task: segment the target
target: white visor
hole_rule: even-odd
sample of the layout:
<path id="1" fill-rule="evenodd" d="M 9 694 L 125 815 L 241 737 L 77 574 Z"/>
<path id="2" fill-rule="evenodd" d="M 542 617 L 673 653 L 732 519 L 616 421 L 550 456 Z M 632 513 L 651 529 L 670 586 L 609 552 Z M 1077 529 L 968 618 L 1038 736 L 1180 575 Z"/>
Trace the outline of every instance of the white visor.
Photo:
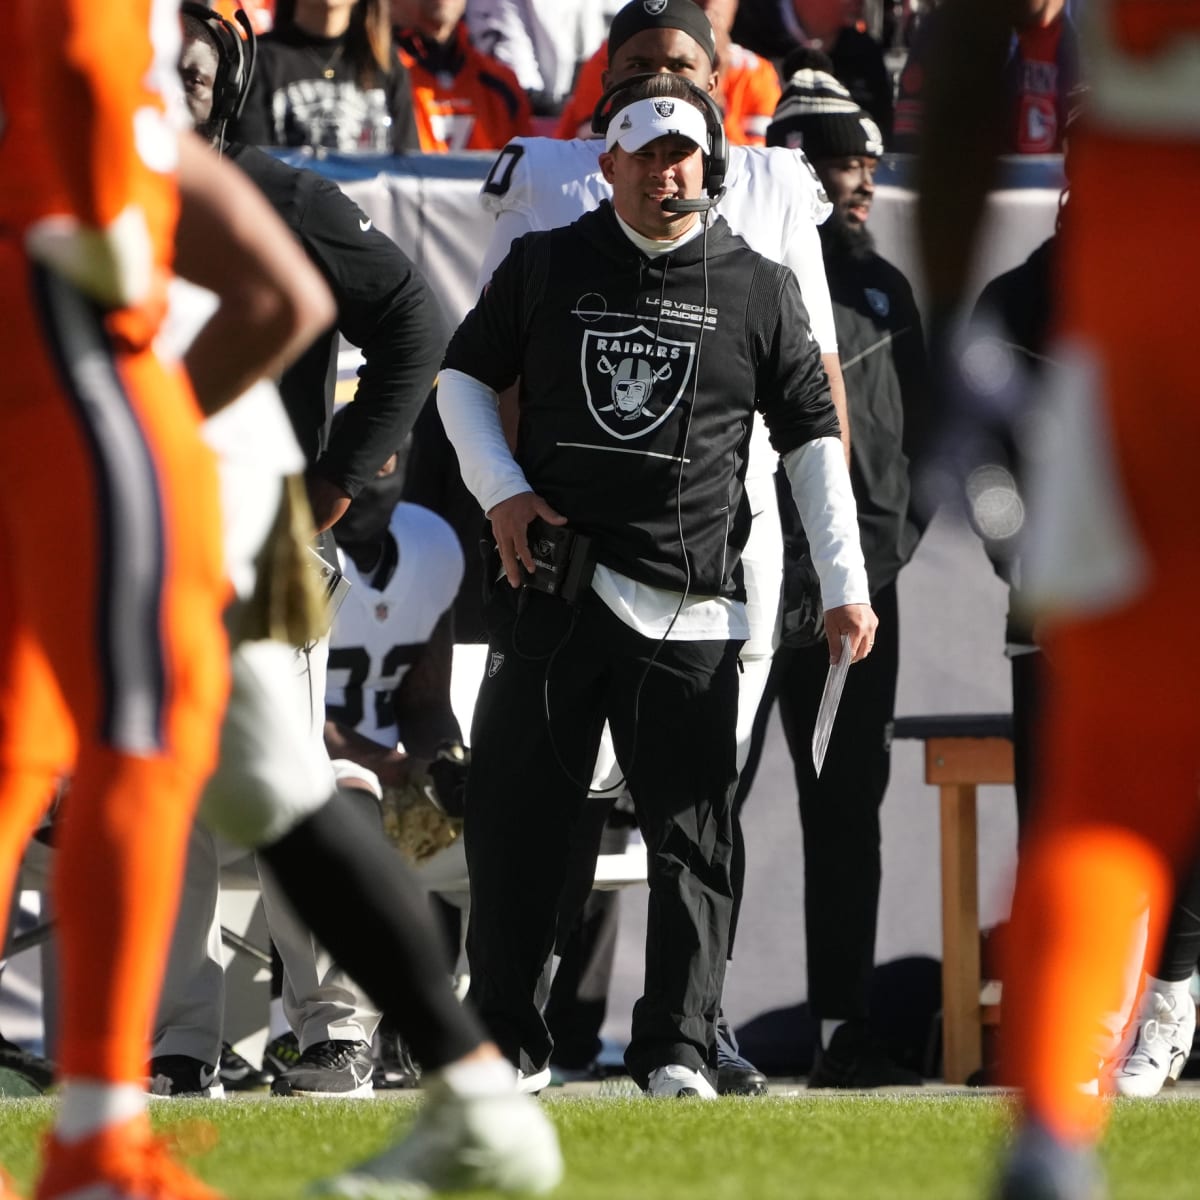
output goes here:
<path id="1" fill-rule="evenodd" d="M 669 135 L 680 135 L 692 141 L 707 153 L 710 149 L 708 127 L 704 115 L 692 103 L 681 99 L 663 97 L 638 100 L 626 106 L 612 117 L 606 135 L 606 149 L 610 151 L 617 142 L 628 152 L 635 152 L 657 138 Z"/>

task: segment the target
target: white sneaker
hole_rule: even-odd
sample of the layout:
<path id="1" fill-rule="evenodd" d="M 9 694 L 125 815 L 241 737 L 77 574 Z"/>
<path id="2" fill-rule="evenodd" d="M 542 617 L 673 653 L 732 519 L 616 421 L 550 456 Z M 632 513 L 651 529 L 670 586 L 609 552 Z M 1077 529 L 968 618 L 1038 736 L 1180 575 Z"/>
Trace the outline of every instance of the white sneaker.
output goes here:
<path id="1" fill-rule="evenodd" d="M 1153 1097 L 1159 1093 L 1168 1080 L 1177 1080 L 1189 1057 L 1195 1030 L 1196 1010 L 1190 996 L 1163 992 L 1148 986 L 1142 996 L 1136 1015 L 1128 1028 L 1111 1075 L 1112 1089 L 1119 1095 L 1129 1097 Z"/>
<path id="2" fill-rule="evenodd" d="M 536 1095 L 552 1083 L 552 1073 L 550 1067 L 546 1066 L 542 1070 L 528 1074 L 521 1071 L 517 1071 L 517 1091 L 524 1094 Z"/>
<path id="3" fill-rule="evenodd" d="M 316 1194 L 352 1200 L 423 1200 L 436 1192 L 481 1189 L 539 1194 L 552 1190 L 562 1179 L 563 1164 L 555 1130 L 535 1100 L 515 1092 L 463 1098 L 444 1088 L 432 1089 L 410 1132 L 400 1143 L 314 1187 Z"/>
<path id="4" fill-rule="evenodd" d="M 718 1094 L 702 1072 L 676 1064 L 671 1064 L 654 1069 L 650 1074 L 645 1094 L 651 1097 L 692 1097 L 702 1099 L 716 1099 Z"/>

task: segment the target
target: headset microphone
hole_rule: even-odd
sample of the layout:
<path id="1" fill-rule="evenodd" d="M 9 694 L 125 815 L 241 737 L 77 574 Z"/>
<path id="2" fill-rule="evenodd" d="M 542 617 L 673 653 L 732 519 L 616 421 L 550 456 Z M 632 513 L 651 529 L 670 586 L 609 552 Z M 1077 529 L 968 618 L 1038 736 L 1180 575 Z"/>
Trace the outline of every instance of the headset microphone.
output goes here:
<path id="1" fill-rule="evenodd" d="M 721 187 L 716 194 L 701 198 L 689 199 L 668 198 L 661 202 L 661 207 L 666 211 L 674 214 L 703 213 L 707 212 L 714 208 L 724 194 L 725 189 Z"/>

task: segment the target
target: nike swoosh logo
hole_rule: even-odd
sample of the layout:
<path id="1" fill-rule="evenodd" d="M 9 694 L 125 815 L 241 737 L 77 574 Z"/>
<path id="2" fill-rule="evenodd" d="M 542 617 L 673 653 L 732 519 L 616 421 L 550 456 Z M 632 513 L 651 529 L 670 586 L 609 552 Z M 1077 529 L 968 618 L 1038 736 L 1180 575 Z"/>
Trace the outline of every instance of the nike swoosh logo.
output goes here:
<path id="1" fill-rule="evenodd" d="M 360 219 L 359 224 L 360 231 L 365 232 L 369 231 L 372 227 L 372 221 L 369 219 L 364 220 Z"/>
<path id="2" fill-rule="evenodd" d="M 357 1067 L 351 1064 L 351 1073 L 357 1087 L 365 1085 L 372 1077 L 373 1073 L 373 1069 L 367 1069 L 363 1076 L 360 1078 Z"/>

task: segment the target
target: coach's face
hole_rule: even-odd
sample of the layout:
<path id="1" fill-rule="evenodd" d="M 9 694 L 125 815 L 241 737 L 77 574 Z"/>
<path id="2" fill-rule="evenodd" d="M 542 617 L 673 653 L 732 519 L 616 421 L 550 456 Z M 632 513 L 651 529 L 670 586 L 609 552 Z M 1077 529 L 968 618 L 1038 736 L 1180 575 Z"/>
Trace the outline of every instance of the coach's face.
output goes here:
<path id="1" fill-rule="evenodd" d="M 702 195 L 704 168 L 702 150 L 692 140 L 677 134 L 671 134 L 655 139 L 636 151 L 628 152 L 618 144 L 600 156 L 599 162 L 604 178 L 613 186 L 613 206 L 623 220 L 643 236 L 657 240 L 670 240 L 684 233 L 696 219 L 696 213 L 678 214 L 663 210 L 662 202 L 667 199 L 694 199 Z"/>
<path id="2" fill-rule="evenodd" d="M 640 31 L 621 45 L 602 78 L 605 90 L 636 75 L 668 73 L 684 76 L 706 91 L 715 94 L 718 80 L 707 53 L 692 37 L 680 30 L 669 28 L 654 28 Z"/>

